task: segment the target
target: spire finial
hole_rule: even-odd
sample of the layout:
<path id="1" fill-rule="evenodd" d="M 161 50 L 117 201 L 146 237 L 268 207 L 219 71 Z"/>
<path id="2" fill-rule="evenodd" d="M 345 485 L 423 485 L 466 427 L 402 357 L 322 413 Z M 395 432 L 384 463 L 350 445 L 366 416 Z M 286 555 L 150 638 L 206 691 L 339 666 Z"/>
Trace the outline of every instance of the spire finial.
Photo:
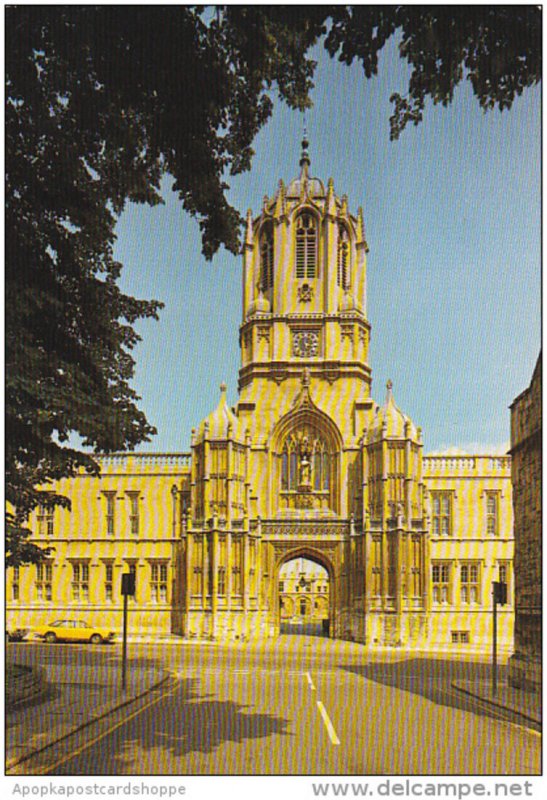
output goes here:
<path id="1" fill-rule="evenodd" d="M 387 390 L 386 403 L 393 401 L 393 383 L 390 378 L 387 382 L 386 387 Z"/>

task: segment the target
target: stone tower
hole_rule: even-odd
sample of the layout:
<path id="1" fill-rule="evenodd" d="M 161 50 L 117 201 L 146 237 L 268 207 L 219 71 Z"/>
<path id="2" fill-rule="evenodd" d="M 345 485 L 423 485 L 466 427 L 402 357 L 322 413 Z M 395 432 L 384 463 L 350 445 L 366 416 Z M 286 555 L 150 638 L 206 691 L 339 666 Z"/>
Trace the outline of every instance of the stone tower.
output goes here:
<path id="1" fill-rule="evenodd" d="M 233 410 L 228 407 L 223 386 L 219 407 L 194 431 L 191 510 L 183 545 L 187 593 L 185 633 L 222 636 L 276 635 L 279 623 L 277 585 L 279 570 L 290 558 L 305 557 L 326 567 L 330 582 L 330 628 L 332 636 L 394 643 L 424 634 L 426 533 L 422 508 L 421 433 L 396 406 L 390 385 L 385 405 L 380 408 L 370 397 L 371 371 L 368 362 L 370 327 L 366 317 L 366 242 L 362 211 L 351 214 L 346 196 L 337 196 L 332 179 L 326 184 L 311 175 L 307 141 L 303 140 L 299 175 L 286 186 L 281 180 L 274 197 L 265 197 L 260 215 L 248 213 L 243 252 L 243 301 L 240 343 L 239 399 Z"/>
<path id="2" fill-rule="evenodd" d="M 512 581 L 513 529 L 509 456 L 455 453 L 422 454 L 421 430 L 397 407 L 391 382 L 382 406 L 372 399 L 367 310 L 367 247 L 362 212 L 352 213 L 345 197 L 337 195 L 332 180 L 325 183 L 311 175 L 308 145 L 304 140 L 297 176 L 265 199 L 257 215 L 248 214 L 242 255 L 243 293 L 240 345 L 239 396 L 232 408 L 223 384 L 216 408 L 193 431 L 191 453 L 119 453 L 101 457 L 101 475 L 80 474 L 42 487 L 70 497 L 71 509 L 38 509 L 29 521 L 35 543 L 52 551 L 46 563 L 8 569 L 6 595 L 9 628 L 46 624 L 54 613 L 72 615 L 77 601 L 79 615 L 90 624 L 119 626 L 120 576 L 129 570 L 136 575 L 136 594 L 132 601 L 132 616 L 141 632 L 181 635 L 191 639 L 246 639 L 276 636 L 284 624 L 293 624 L 295 608 L 319 621 L 329 636 L 378 645 L 484 647 L 492 641 L 491 581 L 505 581 L 509 603 L 497 609 L 500 640 L 512 644 L 515 595 L 521 612 L 517 627 L 518 659 L 512 664 L 515 681 L 536 676 L 538 635 L 537 524 L 541 496 L 533 479 L 539 472 L 540 371 L 513 407 L 513 467 L 516 478 L 515 503 L 520 528 L 519 574 Z M 294 565 L 315 564 L 315 584 Z"/>

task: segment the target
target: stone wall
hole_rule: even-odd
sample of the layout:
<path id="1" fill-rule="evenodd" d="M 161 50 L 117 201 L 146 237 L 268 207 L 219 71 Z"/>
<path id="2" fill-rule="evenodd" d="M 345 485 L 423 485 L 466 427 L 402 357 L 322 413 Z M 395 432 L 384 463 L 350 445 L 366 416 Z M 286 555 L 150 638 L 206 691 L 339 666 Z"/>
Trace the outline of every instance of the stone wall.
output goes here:
<path id="1" fill-rule="evenodd" d="M 14 664 L 7 664 L 5 678 L 5 704 L 7 712 L 21 706 L 39 702 L 47 697 L 52 692 L 46 680 L 44 672 L 37 668 Z"/>
<path id="2" fill-rule="evenodd" d="M 530 386 L 516 398 L 511 407 L 511 439 L 515 550 L 514 562 L 516 607 L 515 626 L 515 654 L 511 660 L 509 674 L 511 683 L 516 686 L 539 689 L 541 685 L 541 606 L 542 578 L 541 574 L 542 522 L 541 482 L 542 441 L 542 385 L 541 355 L 538 360 Z"/>

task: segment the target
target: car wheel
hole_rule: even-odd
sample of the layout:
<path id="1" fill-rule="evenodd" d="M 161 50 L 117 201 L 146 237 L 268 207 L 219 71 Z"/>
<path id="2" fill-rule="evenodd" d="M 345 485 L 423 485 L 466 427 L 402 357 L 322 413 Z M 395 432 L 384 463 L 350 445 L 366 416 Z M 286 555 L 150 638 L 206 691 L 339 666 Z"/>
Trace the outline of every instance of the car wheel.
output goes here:
<path id="1" fill-rule="evenodd" d="M 102 638 L 100 634 L 96 633 L 90 637 L 90 643 L 95 644 L 101 644 L 102 642 Z"/>
<path id="2" fill-rule="evenodd" d="M 52 632 L 48 632 L 45 636 L 44 638 L 47 643 L 55 643 L 57 640 L 56 634 Z"/>

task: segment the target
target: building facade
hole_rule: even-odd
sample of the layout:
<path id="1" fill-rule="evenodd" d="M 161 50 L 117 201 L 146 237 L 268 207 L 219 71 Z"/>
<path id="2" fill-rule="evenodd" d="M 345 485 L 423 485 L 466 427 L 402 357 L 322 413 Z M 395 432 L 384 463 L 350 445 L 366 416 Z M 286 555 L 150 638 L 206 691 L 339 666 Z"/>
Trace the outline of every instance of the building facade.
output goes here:
<path id="1" fill-rule="evenodd" d="M 542 629 L 542 400 L 542 360 L 539 356 L 530 386 L 516 398 L 511 407 L 511 439 L 515 550 L 515 625 L 514 637 L 515 652 L 509 664 L 510 681 L 516 686 L 541 691 Z"/>
<path id="2" fill-rule="evenodd" d="M 362 211 L 351 214 L 346 196 L 338 197 L 331 179 L 326 186 L 312 175 L 304 141 L 299 175 L 266 199 L 258 217 L 248 213 L 243 253 L 243 308 L 239 335 L 241 354 L 238 403 L 230 409 L 223 384 L 219 405 L 192 433 L 192 453 L 185 455 L 120 455 L 103 458 L 101 478 L 82 475 L 59 486 L 72 500 L 72 510 L 36 515 L 36 539 L 55 548 L 50 561 L 37 567 L 22 567 L 8 575 L 8 624 L 35 624 L 69 612 L 120 625 L 119 573 L 130 568 L 137 576 L 137 595 L 132 605 L 133 625 L 143 632 L 173 633 L 195 639 L 251 639 L 278 636 L 282 617 L 279 584 L 281 571 L 296 558 L 320 564 L 328 576 L 328 624 L 330 636 L 372 644 L 418 647 L 436 644 L 486 645 L 491 635 L 491 582 L 501 577 L 508 581 L 510 602 L 500 614 L 500 640 L 512 641 L 512 515 L 509 456 L 423 456 L 422 430 L 397 407 L 390 382 L 383 405 L 371 398 L 370 325 L 367 319 L 367 247 Z"/>

